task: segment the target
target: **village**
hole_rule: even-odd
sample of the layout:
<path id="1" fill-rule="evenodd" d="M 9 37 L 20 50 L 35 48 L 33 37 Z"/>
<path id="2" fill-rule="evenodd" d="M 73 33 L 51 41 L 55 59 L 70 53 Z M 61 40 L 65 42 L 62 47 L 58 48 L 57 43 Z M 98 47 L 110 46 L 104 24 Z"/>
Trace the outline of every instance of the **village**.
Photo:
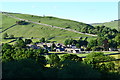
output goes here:
<path id="1" fill-rule="evenodd" d="M 39 49 L 42 48 L 48 50 L 48 52 L 54 52 L 58 53 L 56 52 L 60 53 L 58 52 L 64 53 L 62 52 L 71 53 L 76 53 L 81 54 L 88 53 L 92 52 L 92 50 L 85 50 L 88 48 L 84 46 L 81 46 L 81 48 L 77 48 L 76 45 L 69 45 L 65 46 L 64 44 L 60 43 L 48 43 L 44 42 L 46 43 L 41 42 L 40 43 L 30 44 L 25 45 L 29 48 L 35 49 Z M 94 51 L 95 52 L 99 52 L 99 51 L 102 52 L 100 51 L 105 52 L 109 52 L 114 51 L 112 52 L 116 51 L 120 51 L 120 49 L 110 48 L 106 51 L 103 51 L 102 49 L 98 51 Z"/>
<path id="2" fill-rule="evenodd" d="M 64 44 L 58 43 L 54 44 L 56 43 L 39 43 L 35 44 L 34 45 L 32 44 L 28 44 L 25 46 L 29 46 L 27 47 L 35 49 L 40 49 L 42 46 L 43 49 L 47 49 L 50 53 L 50 51 L 55 52 L 63 52 L 76 53 L 80 53 L 85 50 L 82 48 L 76 48 L 76 46 L 75 45 L 71 45 L 69 46 L 68 44 L 67 48 Z M 53 49 L 51 49 L 51 46 L 54 45 Z"/>

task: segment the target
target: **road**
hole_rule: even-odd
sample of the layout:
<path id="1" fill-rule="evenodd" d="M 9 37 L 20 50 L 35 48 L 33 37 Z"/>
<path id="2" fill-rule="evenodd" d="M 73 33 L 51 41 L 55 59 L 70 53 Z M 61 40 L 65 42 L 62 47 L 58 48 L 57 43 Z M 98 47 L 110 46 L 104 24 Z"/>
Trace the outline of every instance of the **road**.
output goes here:
<path id="1" fill-rule="evenodd" d="M 3 14 L 8 16 L 19 20 L 23 20 L 27 22 L 28 22 L 40 25 L 48 26 L 49 27 L 61 29 L 74 32 L 81 34 L 83 34 L 93 36 L 98 36 L 96 35 L 85 33 L 80 32 L 75 30 L 63 28 L 56 26 L 46 24 L 35 22 L 28 20 L 19 18 L 19 17 L 14 16 L 7 13 L 3 13 Z"/>

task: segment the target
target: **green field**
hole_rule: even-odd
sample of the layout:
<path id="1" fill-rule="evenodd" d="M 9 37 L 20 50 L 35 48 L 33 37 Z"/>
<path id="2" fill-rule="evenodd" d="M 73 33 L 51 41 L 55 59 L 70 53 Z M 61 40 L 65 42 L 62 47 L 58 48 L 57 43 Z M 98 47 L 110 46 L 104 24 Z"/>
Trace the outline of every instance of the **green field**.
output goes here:
<path id="1" fill-rule="evenodd" d="M 9 35 L 14 35 L 16 37 L 21 37 L 32 38 L 30 37 L 38 38 L 45 37 L 46 39 L 50 39 L 51 38 L 54 42 L 54 40 L 59 42 L 63 43 L 66 38 L 79 37 L 83 36 L 83 37 L 87 36 L 85 37 L 89 37 L 89 36 L 81 34 L 79 34 L 77 33 L 64 30 L 57 29 L 49 27 L 38 25 L 35 24 L 33 28 L 32 25 L 34 24 L 30 24 L 28 25 L 24 25 L 26 26 L 22 25 L 24 26 L 18 25 L 16 26 L 11 28 L 8 30 L 4 32 L 3 33 L 3 34 L 7 32 Z"/>
<path id="2" fill-rule="evenodd" d="M 14 25 L 17 20 L 17 19 L 12 18 L 2 14 L 2 22 L 1 20 L 2 24 L 0 24 L 0 29 L 1 27 L 2 31 L 11 26 Z M 1 17 L 1 13 L 0 15 Z"/>
<path id="3" fill-rule="evenodd" d="M 51 25 L 65 28 L 68 27 L 75 30 L 79 31 L 79 28 L 82 27 L 87 26 L 91 27 L 92 26 L 84 23 L 71 20 L 58 18 L 57 17 L 47 16 L 39 16 L 24 14 L 20 14 L 8 13 L 11 15 L 24 19 L 36 22 L 39 22 L 40 20 L 40 23 L 48 24 Z"/>
<path id="4" fill-rule="evenodd" d="M 107 27 L 109 27 L 113 29 L 114 29 L 114 28 L 118 30 L 118 22 L 120 21 L 112 21 L 110 22 L 100 23 L 96 24 L 92 24 L 92 26 L 103 26 L 103 25 Z"/>
<path id="5" fill-rule="evenodd" d="M 61 29 L 54 28 L 46 26 L 35 24 L 31 23 L 27 25 L 16 25 L 10 28 L 9 27 L 17 23 L 15 22 L 20 20 L 17 20 L 8 16 L 7 16 L 3 14 L 1 14 L 2 16 L 2 27 L 1 27 L 4 32 L 0 33 L 1 36 L 1 34 L 3 35 L 4 33 L 8 33 L 8 35 L 14 35 L 15 37 L 19 37 L 32 38 L 30 37 L 36 38 L 40 38 L 44 37 L 48 40 L 53 41 L 57 41 L 58 43 L 62 43 L 68 38 L 79 39 L 79 37 L 90 37 L 92 36 L 88 36 L 90 35 L 81 34 L 74 32 Z M 32 18 L 32 15 L 24 14 L 16 14 L 12 13 L 10 14 L 21 18 L 22 18 L 38 22 L 39 19 L 41 22 L 42 23 L 48 24 L 56 26 L 63 27 L 65 28 L 67 26 L 68 28 L 68 25 L 71 29 L 75 29 L 78 30 L 77 28 L 84 26 L 90 26 L 84 23 L 74 21 L 63 19 L 46 17 L 34 16 Z M 7 40 L 2 40 L 3 43 L 8 42 L 8 40 L 6 41 Z M 36 39 L 36 40 L 34 38 L 33 42 L 36 41 L 37 41 L 40 39 Z M 88 40 L 92 39 L 91 38 L 89 39 Z M 92 37 L 93 38 L 94 38 L 96 37 Z M 10 29 L 7 29 L 8 28 Z M 6 29 L 8 30 L 5 30 Z"/>
<path id="6" fill-rule="evenodd" d="M 120 59 L 120 54 L 115 54 L 117 55 L 109 55 L 117 59 Z"/>

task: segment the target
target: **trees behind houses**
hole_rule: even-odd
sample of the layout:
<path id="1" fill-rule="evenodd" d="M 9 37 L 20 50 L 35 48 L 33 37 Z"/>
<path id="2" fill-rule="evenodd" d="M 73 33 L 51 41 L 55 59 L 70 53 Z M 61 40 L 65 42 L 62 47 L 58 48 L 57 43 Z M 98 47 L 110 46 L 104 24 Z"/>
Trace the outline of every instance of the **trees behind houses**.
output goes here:
<path id="1" fill-rule="evenodd" d="M 64 45 L 70 47 L 70 45 L 76 45 L 77 48 L 81 48 L 81 46 L 87 46 L 88 42 L 86 37 L 83 41 L 82 36 L 79 40 L 67 39 L 65 40 Z"/>

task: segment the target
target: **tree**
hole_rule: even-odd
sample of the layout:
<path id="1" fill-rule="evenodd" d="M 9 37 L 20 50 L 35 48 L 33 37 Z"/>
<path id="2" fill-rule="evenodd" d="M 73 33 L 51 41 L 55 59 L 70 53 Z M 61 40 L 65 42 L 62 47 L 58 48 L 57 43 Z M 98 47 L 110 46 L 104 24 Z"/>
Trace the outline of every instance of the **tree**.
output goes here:
<path id="1" fill-rule="evenodd" d="M 103 41 L 106 39 L 103 37 L 98 37 L 97 40 L 98 46 L 103 46 Z"/>
<path id="2" fill-rule="evenodd" d="M 14 35 L 10 35 L 9 37 L 10 39 L 14 39 L 15 38 Z"/>
<path id="3" fill-rule="evenodd" d="M 74 39 L 72 42 L 73 45 L 76 45 L 77 43 L 76 39 L 75 41 Z"/>
<path id="4" fill-rule="evenodd" d="M 73 39 L 66 39 L 64 43 L 65 46 L 69 45 L 70 48 L 70 45 L 74 44 L 73 43 Z"/>
<path id="5" fill-rule="evenodd" d="M 64 43 L 65 46 L 69 45 L 68 44 L 69 39 L 66 39 Z"/>
<path id="6" fill-rule="evenodd" d="M 12 49 L 12 46 L 10 44 L 6 43 L 4 44 L 2 44 L 2 50 L 8 49 Z"/>
<path id="7" fill-rule="evenodd" d="M 55 50 L 53 49 L 57 46 L 53 43 L 51 46 L 51 50 Z"/>
<path id="8" fill-rule="evenodd" d="M 81 32 L 86 33 L 88 33 L 88 27 L 83 27 L 81 30 Z"/>
<path id="9" fill-rule="evenodd" d="M 97 40 L 90 40 L 89 44 L 88 42 L 88 47 L 91 48 L 95 46 L 97 46 Z"/>
<path id="10" fill-rule="evenodd" d="M 41 42 L 45 43 L 43 42 L 45 42 L 45 38 L 41 38 L 40 41 Z"/>
<path id="11" fill-rule="evenodd" d="M 10 56 L 15 53 L 13 48 L 12 47 L 12 46 L 7 43 L 6 43 L 2 45 L 2 62 L 13 61 L 13 58 Z"/>
<path id="12" fill-rule="evenodd" d="M 96 35 L 98 35 L 98 37 L 104 37 L 104 33 L 100 32 Z"/>
<path id="13" fill-rule="evenodd" d="M 25 25 L 30 24 L 28 22 L 24 21 L 16 21 L 16 24 L 21 25 Z"/>
<path id="14" fill-rule="evenodd" d="M 84 42 L 81 37 L 78 41 L 78 42 L 80 49 L 82 45 L 83 47 Z"/>
<path id="15" fill-rule="evenodd" d="M 34 49 L 33 52 L 34 53 L 33 56 L 36 57 L 41 56 L 39 55 L 44 54 L 44 49 Z"/>
<path id="16" fill-rule="evenodd" d="M 26 47 L 26 46 L 25 42 L 21 39 L 18 39 L 14 45 L 15 47 L 19 47 L 22 48 Z"/>
<path id="17" fill-rule="evenodd" d="M 88 43 L 89 42 L 85 39 L 83 42 L 83 46 L 87 47 Z"/>
<path id="18" fill-rule="evenodd" d="M 109 40 L 109 47 L 112 48 L 117 48 L 117 42 L 114 40 Z"/>
<path id="19" fill-rule="evenodd" d="M 20 59 L 22 60 L 12 61 L 5 62 L 1 63 L 3 64 L 2 67 L 3 65 L 2 71 L 3 71 L 2 75 L 2 79 L 14 80 L 13 79 L 17 80 L 20 79 L 18 80 L 30 79 L 41 80 L 43 78 L 43 74 L 42 73 L 44 68 L 41 64 L 40 66 L 41 62 L 39 63 L 38 64 L 35 60 L 31 59 Z"/>
<path id="20" fill-rule="evenodd" d="M 81 46 L 78 42 L 76 45 L 76 48 L 81 48 Z"/>
<path id="21" fill-rule="evenodd" d="M 48 62 L 49 62 L 51 67 L 58 67 L 59 65 L 60 59 L 58 55 L 56 54 L 52 54 L 47 56 L 49 57 Z"/>
<path id="22" fill-rule="evenodd" d="M 84 38 L 80 37 L 79 40 L 82 40 Z"/>
<path id="23" fill-rule="evenodd" d="M 115 33 L 117 33 L 119 32 L 115 29 L 113 29 L 111 30 Z"/>
<path id="24" fill-rule="evenodd" d="M 46 49 L 44 49 L 44 53 L 48 53 L 48 50 Z"/>
<path id="25" fill-rule="evenodd" d="M 117 46 L 119 46 L 120 44 L 120 33 L 118 33 L 115 38 L 116 43 L 117 41 Z"/>
<path id="26" fill-rule="evenodd" d="M 104 37 L 98 37 L 97 40 L 97 45 L 99 46 L 103 46 L 104 48 L 104 50 L 108 50 L 109 48 L 109 46 L 108 39 L 107 39 Z"/>
<path id="27" fill-rule="evenodd" d="M 93 52 L 87 55 L 85 61 L 84 59 L 84 63 L 89 64 L 93 67 L 92 68 L 96 69 L 102 72 L 109 72 L 109 71 L 114 69 L 115 66 L 113 62 L 110 62 L 104 63 L 104 61 L 108 61 L 115 60 L 115 58 L 109 56 L 105 56 L 104 53 L 100 52 Z"/>
<path id="28" fill-rule="evenodd" d="M 65 55 L 61 56 L 61 61 L 70 60 L 77 62 L 82 61 L 82 58 L 78 57 L 77 55 L 71 54 L 63 54 Z"/>
<path id="29" fill-rule="evenodd" d="M 93 80 L 98 79 L 99 80 L 101 76 L 101 73 L 96 70 L 92 69 L 89 65 L 81 63 L 82 62 L 77 62 L 69 60 L 70 61 L 67 60 L 63 62 L 62 63 L 63 67 L 61 68 L 60 69 L 58 73 L 57 71 L 58 77 L 58 78 L 67 79 L 71 78 L 72 79 L 76 79 L 81 80 L 82 79 L 89 80 Z"/>
<path id="30" fill-rule="evenodd" d="M 84 41 L 87 41 L 88 37 L 85 37 Z"/>
<path id="31" fill-rule="evenodd" d="M 8 34 L 6 33 L 3 34 L 3 39 L 6 39 L 8 36 Z"/>
<path id="32" fill-rule="evenodd" d="M 73 44 L 73 39 L 69 39 L 68 42 L 68 44 L 69 46 Z"/>
<path id="33" fill-rule="evenodd" d="M 100 26 L 98 26 L 94 27 L 97 29 L 98 32 L 100 30 Z"/>
<path id="34" fill-rule="evenodd" d="M 33 42 L 32 41 L 31 39 L 25 39 L 25 44 L 29 44 Z"/>
<path id="35" fill-rule="evenodd" d="M 40 55 L 40 56 L 35 57 L 35 61 L 38 63 L 44 68 L 44 67 L 47 63 L 45 57 Z"/>
<path id="36" fill-rule="evenodd" d="M 105 28 L 105 26 L 101 26 L 101 29 Z"/>

